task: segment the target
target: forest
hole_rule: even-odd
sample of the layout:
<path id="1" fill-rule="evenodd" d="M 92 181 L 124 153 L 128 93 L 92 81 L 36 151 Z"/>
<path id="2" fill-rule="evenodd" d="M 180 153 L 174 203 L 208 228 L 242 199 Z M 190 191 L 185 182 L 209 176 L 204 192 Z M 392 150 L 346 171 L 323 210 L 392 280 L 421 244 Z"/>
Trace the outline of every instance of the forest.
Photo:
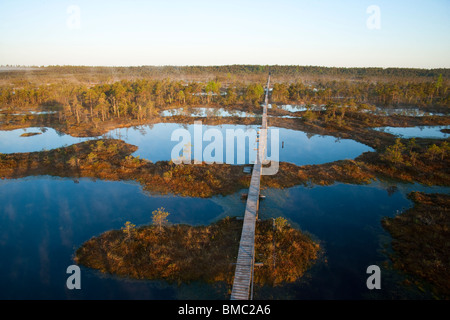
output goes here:
<path id="1" fill-rule="evenodd" d="M 379 68 L 375 67 L 365 68 L 346 68 L 315 66 L 283 65 L 233 65 L 211 66 L 149 66 L 121 67 L 61 66 L 55 65 L 44 67 L 34 66 L 24 67 L 23 70 L 32 75 L 50 76 L 67 74 L 78 75 L 125 75 L 143 77 L 155 77 L 160 76 L 173 78 L 177 75 L 192 75 L 207 76 L 214 75 L 219 77 L 229 75 L 261 75 L 265 78 L 269 72 L 274 76 L 290 77 L 315 76 L 328 75 L 328 76 L 349 78 L 353 77 L 361 79 L 365 77 L 372 77 L 391 78 L 395 77 L 408 78 L 436 78 L 441 74 L 448 79 L 450 75 L 450 69 L 435 69 L 399 68 Z M 4 75 L 9 77 L 17 75 L 16 71 L 21 69 L 20 66 L 5 66 L 6 71 L 11 70 Z"/>
<path id="2" fill-rule="evenodd" d="M 241 73 L 266 74 L 268 67 L 239 67 L 228 66 L 228 68 L 217 66 L 217 70 L 235 72 L 222 79 L 217 74 L 215 79 L 200 81 L 177 80 L 168 78 L 160 79 L 148 77 L 138 77 L 148 69 L 134 68 L 133 79 L 116 81 L 110 79 L 100 83 L 85 82 L 83 83 L 53 78 L 47 75 L 55 76 L 66 72 L 91 73 L 92 78 L 99 74 L 120 72 L 121 68 L 55 67 L 39 68 L 40 75 L 34 78 L 26 72 L 19 80 L 12 77 L 8 84 L 0 85 L 0 105 L 8 123 L 8 118 L 15 112 L 24 109 L 58 111 L 58 122 L 97 124 L 111 119 L 144 121 L 158 115 L 160 110 L 177 107 L 222 106 L 232 109 L 248 110 L 257 113 L 264 94 L 264 81 L 245 82 L 236 77 Z M 383 69 L 344 69 L 326 68 L 327 75 L 344 75 L 348 72 L 355 75 L 359 74 L 380 75 L 384 76 L 384 81 L 366 81 L 343 79 L 320 79 L 309 81 L 299 78 L 295 81 L 280 81 L 275 75 L 285 69 L 281 67 L 270 67 L 270 73 L 275 73 L 271 98 L 272 104 L 279 105 L 287 104 L 322 105 L 329 107 L 354 107 L 360 110 L 369 110 L 375 107 L 418 107 L 431 111 L 447 110 L 450 106 L 450 96 L 449 83 L 446 70 L 437 70 Z M 183 67 L 192 74 L 214 71 L 214 67 Z M 320 67 L 303 68 L 298 69 L 309 74 L 320 74 Z M 1 77 L 8 76 L 9 72 L 21 73 L 21 71 L 0 72 Z M 175 67 L 157 69 L 160 73 L 167 68 L 173 73 Z M 404 79 L 399 80 L 390 75 L 403 75 Z M 295 73 L 296 68 L 290 67 L 290 72 Z M 410 78 L 406 75 L 411 75 L 416 78 Z"/>

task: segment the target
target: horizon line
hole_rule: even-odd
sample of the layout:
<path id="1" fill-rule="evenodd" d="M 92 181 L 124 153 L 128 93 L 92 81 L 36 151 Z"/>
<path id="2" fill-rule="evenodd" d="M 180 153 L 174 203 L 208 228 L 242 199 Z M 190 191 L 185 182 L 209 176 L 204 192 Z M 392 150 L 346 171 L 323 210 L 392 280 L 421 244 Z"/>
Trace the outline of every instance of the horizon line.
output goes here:
<path id="1" fill-rule="evenodd" d="M 188 65 L 164 64 L 166 65 L 95 65 L 61 64 L 51 65 L 53 64 L 45 65 L 28 65 L 6 64 L 1 64 L 0 68 L 36 68 L 59 67 L 80 67 L 103 68 L 129 68 L 152 67 L 156 68 L 173 67 L 177 67 L 181 68 L 186 67 L 215 67 L 238 66 L 256 66 L 269 67 L 273 66 L 282 67 L 306 67 L 317 68 L 340 69 L 405 69 L 428 70 L 450 70 L 450 67 L 434 67 L 430 68 L 424 67 L 412 67 L 398 66 L 394 67 L 390 66 L 389 67 L 375 66 L 368 66 L 364 67 L 360 66 L 353 66 L 349 67 L 339 66 L 310 65 L 290 64 L 227 64 L 205 65 L 196 64 Z"/>

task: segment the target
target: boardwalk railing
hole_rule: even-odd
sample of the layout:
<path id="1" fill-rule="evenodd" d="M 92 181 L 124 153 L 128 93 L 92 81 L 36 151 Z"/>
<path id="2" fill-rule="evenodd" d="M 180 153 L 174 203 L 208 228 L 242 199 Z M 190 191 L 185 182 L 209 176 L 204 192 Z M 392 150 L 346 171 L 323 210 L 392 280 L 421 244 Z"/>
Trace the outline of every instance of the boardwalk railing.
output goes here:
<path id="1" fill-rule="evenodd" d="M 258 149 L 255 163 L 253 167 L 249 190 L 247 200 L 242 230 L 237 260 L 231 296 L 231 300 L 247 300 L 253 296 L 253 277 L 255 250 L 255 236 L 256 222 L 258 214 L 260 191 L 260 181 L 267 141 L 267 113 L 270 78 L 269 74 L 266 88 L 265 101 L 263 108 L 262 124 L 259 136 Z"/>

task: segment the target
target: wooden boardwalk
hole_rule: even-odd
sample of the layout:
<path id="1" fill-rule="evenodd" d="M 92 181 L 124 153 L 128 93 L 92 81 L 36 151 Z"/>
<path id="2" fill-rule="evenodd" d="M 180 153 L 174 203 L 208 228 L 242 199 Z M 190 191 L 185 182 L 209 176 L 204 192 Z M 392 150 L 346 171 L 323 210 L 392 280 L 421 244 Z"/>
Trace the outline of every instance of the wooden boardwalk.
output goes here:
<path id="1" fill-rule="evenodd" d="M 253 277 L 255 249 L 255 235 L 256 223 L 258 215 L 260 191 L 260 180 L 263 160 L 267 142 L 267 115 L 268 99 L 270 80 L 270 73 L 269 75 L 266 89 L 265 102 L 263 108 L 262 126 L 259 135 L 258 149 L 255 163 L 253 168 L 248 195 L 247 200 L 238 254 L 231 296 L 231 300 L 247 300 L 252 297 Z"/>

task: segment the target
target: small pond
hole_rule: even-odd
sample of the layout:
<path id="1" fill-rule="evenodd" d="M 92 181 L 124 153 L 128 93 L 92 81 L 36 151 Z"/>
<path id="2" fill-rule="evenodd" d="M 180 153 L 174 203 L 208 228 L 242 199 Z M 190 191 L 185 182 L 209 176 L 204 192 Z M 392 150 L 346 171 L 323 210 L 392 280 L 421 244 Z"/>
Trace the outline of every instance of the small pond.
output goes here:
<path id="1" fill-rule="evenodd" d="M 104 137 L 120 139 L 139 148 L 133 155 L 155 162 L 160 161 L 167 161 L 172 159 L 172 152 L 178 145 L 181 150 L 177 155 L 181 156 L 186 155 L 181 151 L 191 145 L 191 159 L 209 161 L 222 160 L 218 162 L 233 164 L 243 164 L 253 163 L 256 156 L 256 134 L 259 127 L 255 125 L 220 125 L 216 126 L 169 123 L 158 123 L 158 124 L 116 129 L 109 132 Z M 330 136 L 313 135 L 300 131 L 282 128 L 271 128 L 268 132 L 268 149 L 269 158 L 276 160 L 276 153 L 272 153 L 272 148 L 277 148 L 279 161 L 289 162 L 299 165 L 324 163 L 344 159 L 352 159 L 367 151 L 373 151 L 370 147 L 349 139 L 340 139 Z M 53 149 L 100 137 L 88 138 L 77 138 L 54 130 L 50 128 L 28 128 L 9 131 L 0 131 L 0 153 L 30 152 Z M 211 148 L 214 146 L 215 138 L 207 140 L 205 135 L 209 132 L 220 138 L 216 148 Z M 178 130 L 188 135 L 189 140 L 185 142 L 182 138 L 172 135 Z M 20 135 L 33 132 L 42 134 L 26 137 Z M 201 144 L 201 152 L 196 151 L 199 144 Z M 198 132 L 195 128 L 200 128 Z"/>
<path id="2" fill-rule="evenodd" d="M 375 130 L 386 132 L 404 138 L 435 138 L 444 139 L 449 137 L 449 134 L 441 131 L 443 129 L 450 129 L 450 126 L 430 126 L 408 127 L 385 127 L 375 128 Z"/>

